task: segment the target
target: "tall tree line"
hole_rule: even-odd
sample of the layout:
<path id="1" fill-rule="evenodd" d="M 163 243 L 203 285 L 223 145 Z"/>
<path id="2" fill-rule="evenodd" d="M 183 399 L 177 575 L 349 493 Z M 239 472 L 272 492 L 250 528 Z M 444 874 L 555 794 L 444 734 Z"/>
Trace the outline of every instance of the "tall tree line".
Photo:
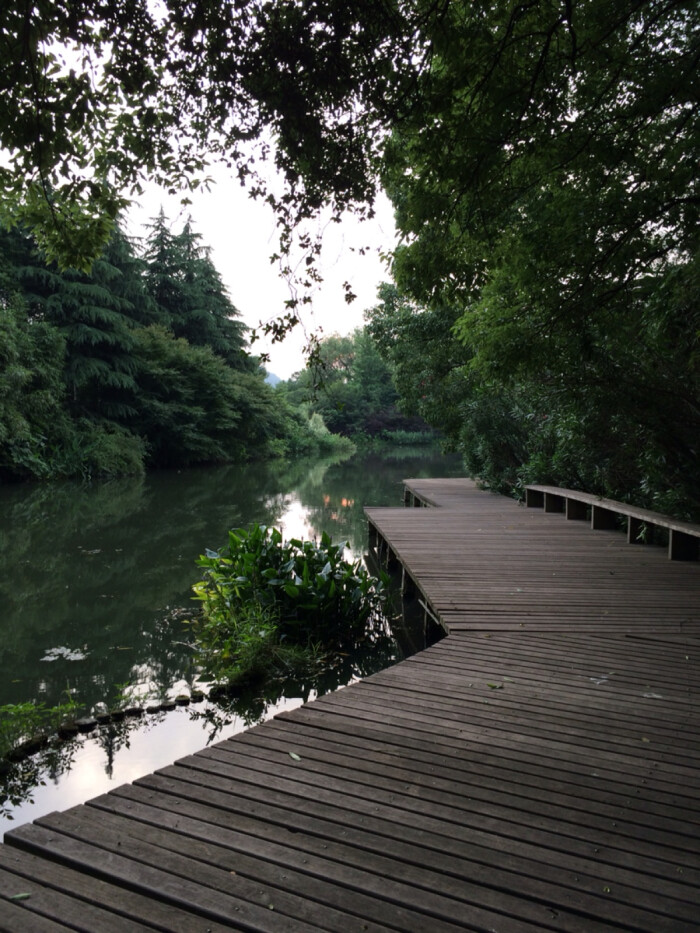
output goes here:
<path id="1" fill-rule="evenodd" d="M 699 282 L 700 39 L 696 0 L 414 0 L 373 3 L 356 0 L 201 0 L 197 3 L 87 0 L 79 5 L 39 1 L 0 7 L 0 88 L 0 144 L 10 155 L 0 177 L 0 214 L 31 225 L 53 257 L 84 268 L 125 195 L 146 174 L 175 187 L 198 180 L 207 153 L 222 156 L 255 197 L 265 197 L 278 214 L 282 254 L 289 253 L 293 227 L 328 206 L 335 220 L 346 207 L 368 215 L 380 185 L 392 199 L 401 240 L 391 265 L 398 293 L 380 305 L 373 324 L 411 403 L 445 427 L 468 459 L 469 469 L 494 487 L 516 491 L 527 479 L 571 484 L 682 514 L 700 516 L 700 341 Z M 256 168 L 273 160 L 287 185 L 281 193 L 266 186 Z M 94 67 L 78 74 L 60 58 L 63 46 L 75 48 Z M 301 278 L 312 287 L 318 248 L 311 235 Z M 276 334 L 299 320 L 294 302 Z"/>
<path id="2" fill-rule="evenodd" d="M 275 397 L 257 360 L 246 351 L 246 330 L 201 239 L 188 221 L 180 232 L 172 232 L 163 212 L 151 223 L 140 252 L 118 226 L 88 274 L 47 262 L 21 229 L 0 229 L 0 480 L 69 475 L 99 476 L 141 471 L 145 466 L 169 466 L 259 458 L 290 450 L 292 435 L 304 434 L 298 417 Z"/>

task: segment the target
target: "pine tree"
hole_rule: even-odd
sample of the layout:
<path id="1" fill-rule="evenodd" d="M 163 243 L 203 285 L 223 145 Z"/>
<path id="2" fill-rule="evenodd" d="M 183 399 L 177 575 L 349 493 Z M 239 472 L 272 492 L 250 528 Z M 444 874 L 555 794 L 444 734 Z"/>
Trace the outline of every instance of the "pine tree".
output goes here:
<path id="1" fill-rule="evenodd" d="M 189 220 L 178 235 L 170 231 L 163 209 L 148 227 L 150 232 L 146 242 L 146 288 L 158 307 L 158 322 L 169 329 L 175 337 L 185 338 L 192 346 L 210 348 L 231 366 L 238 369 L 252 369 L 254 365 L 245 351 L 245 326 L 238 320 L 239 312 L 232 304 L 219 274 L 210 258 L 210 250 L 201 244 L 201 235 L 194 232 Z"/>
<path id="2" fill-rule="evenodd" d="M 74 417 L 84 417 L 127 423 L 132 409 L 136 389 L 133 332 L 134 323 L 146 321 L 149 315 L 147 298 L 140 284 L 138 265 L 128 239 L 117 229 L 103 254 L 93 265 L 90 276 L 70 269 L 62 272 L 54 265 L 46 265 L 35 250 L 17 271 L 32 318 L 46 322 L 57 329 L 66 342 L 65 379 L 70 410 Z"/>

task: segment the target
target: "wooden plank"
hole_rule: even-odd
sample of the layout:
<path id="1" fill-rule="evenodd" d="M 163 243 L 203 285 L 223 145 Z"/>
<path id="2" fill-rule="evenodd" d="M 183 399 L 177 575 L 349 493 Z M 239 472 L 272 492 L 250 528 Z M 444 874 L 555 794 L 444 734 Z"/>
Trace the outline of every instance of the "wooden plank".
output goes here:
<path id="1" fill-rule="evenodd" d="M 140 928 L 136 925 L 142 921 L 150 930 L 155 929 L 171 933 L 194 933 L 198 932 L 223 933 L 232 929 L 230 924 L 222 925 L 209 919 L 203 920 L 187 910 L 182 910 L 155 899 L 100 880 L 92 875 L 70 868 L 55 861 L 41 858 L 11 846 L 0 846 L 0 864 L 3 870 L 15 876 L 17 889 L 22 888 L 29 882 L 38 886 L 51 898 L 57 894 L 68 894 L 72 897 L 80 899 L 81 908 L 78 912 L 78 918 L 82 917 L 82 906 L 97 904 L 120 916 L 120 930 Z M 97 924 L 87 927 L 89 933 L 101 932 L 103 928 Z M 69 913 L 71 923 L 76 924 L 74 913 Z"/>
<path id="2" fill-rule="evenodd" d="M 597 781 L 598 786 L 622 794 L 636 794 L 644 801 L 646 794 L 662 797 L 673 804 L 682 798 L 684 785 L 672 781 L 667 783 L 649 769 L 630 771 L 630 760 L 610 754 L 604 758 L 587 756 L 587 769 L 582 769 L 580 755 L 559 747 L 551 750 L 544 748 L 541 742 L 521 738 L 515 747 L 511 736 L 493 731 L 485 734 L 483 730 L 465 727 L 455 730 L 443 730 L 441 734 L 432 738 L 429 732 L 404 726 L 400 734 L 400 748 L 412 755 L 415 749 L 430 750 L 435 754 L 442 754 L 441 765 L 452 759 L 451 748 L 456 749 L 461 754 L 455 754 L 461 768 L 463 759 L 469 760 L 477 757 L 501 773 L 501 784 L 506 779 L 509 761 L 513 767 L 513 775 L 519 775 L 521 768 L 540 775 L 542 781 L 542 774 L 562 775 L 583 773 L 583 788 L 588 774 Z M 395 724 L 367 717 L 321 713 L 314 707 L 298 711 L 306 723 L 322 722 L 325 729 L 347 735 L 356 733 L 384 742 L 388 749 L 397 744 Z M 652 773 L 654 778 L 652 787 L 648 780 Z M 200 780 L 187 775 L 182 775 L 185 779 Z"/>
<path id="3" fill-rule="evenodd" d="M 453 634 L 420 655 L 113 791 L 63 814 L 54 814 L 9 833 L 0 853 L 0 897 L 26 883 L 37 893 L 31 909 L 8 901 L 14 919 L 28 917 L 38 930 L 146 930 L 323 930 L 409 933 L 499 930 L 509 933 L 602 933 L 613 929 L 652 933 L 696 930 L 700 904 L 700 750 L 697 743 L 700 635 L 700 580 L 698 563 L 668 562 L 661 547 L 628 547 L 624 533 L 594 532 L 554 511 L 526 509 L 459 479 L 408 481 L 406 502 L 430 507 L 366 510 L 376 543 L 416 585 L 417 595 Z M 580 519 L 584 512 L 551 490 L 540 503 Z"/>
<path id="4" fill-rule="evenodd" d="M 58 856 L 64 857 L 105 847 L 112 859 L 122 840 L 128 843 L 129 858 L 134 860 L 131 873 L 142 872 L 150 882 L 160 877 L 153 893 L 162 897 L 167 884 L 170 899 L 176 897 L 175 885 L 181 886 L 188 899 L 194 901 L 203 915 L 210 912 L 236 920 L 243 915 L 252 930 L 361 930 L 366 921 L 343 912 L 340 922 L 334 919 L 334 911 L 310 898 L 296 898 L 310 919 L 300 921 L 289 913 L 292 897 L 268 886 L 256 876 L 254 881 L 239 873 L 239 866 L 246 873 L 245 861 L 239 853 L 209 842 L 204 845 L 212 854 L 210 859 L 200 861 L 189 853 L 199 850 L 193 839 L 187 842 L 187 856 L 180 855 L 161 830 L 151 827 L 148 834 L 149 843 L 143 843 L 143 833 L 131 835 L 126 820 L 111 819 L 105 812 L 85 813 L 86 807 L 54 815 L 23 828 L 21 838 L 29 846 L 48 831 L 40 841 Z M 499 921 L 498 916 L 477 907 L 407 885 L 367 871 L 310 856 L 297 860 L 299 868 L 311 878 L 304 881 L 308 887 L 312 878 L 333 880 L 351 908 L 357 895 L 368 892 L 398 906 L 398 924 L 406 923 L 408 929 L 432 928 L 441 933 L 456 933 L 461 929 L 478 929 Z M 518 919 L 512 928 L 519 933 L 535 933 L 538 926 Z M 238 898 L 259 897 L 260 906 Z M 312 915 L 323 918 L 321 927 L 312 922 Z M 265 850 L 270 857 L 274 854 L 274 846 L 269 843 Z M 418 918 L 411 920 L 412 910 L 419 914 Z M 106 857 L 97 855 L 98 860 L 104 864 Z"/>
<path id="5" fill-rule="evenodd" d="M 498 751 L 488 742 L 477 750 L 470 744 L 462 756 L 447 756 L 418 743 L 404 749 L 388 749 L 375 732 L 356 737 L 346 732 L 340 737 L 312 722 L 294 723 L 287 721 L 278 738 L 296 736 L 295 747 L 305 753 L 311 748 L 313 754 L 326 753 L 342 755 L 346 763 L 352 762 L 353 767 L 395 767 L 402 765 L 421 780 L 435 781 L 437 775 L 456 784 L 463 783 L 466 768 L 481 781 L 498 780 L 505 784 L 513 781 L 513 775 L 504 772 L 507 758 L 498 756 Z M 697 821 L 698 802 L 696 794 L 690 791 L 685 796 L 659 794 L 657 787 L 652 794 L 646 785 L 638 786 L 632 792 L 629 785 L 619 785 L 585 773 L 564 770 L 521 756 L 519 760 L 518 781 L 522 793 L 527 794 L 532 788 L 545 793 L 552 790 L 568 795 L 585 792 L 585 798 L 593 805 L 601 801 L 612 806 L 622 806 L 646 814 L 665 815 Z M 252 737 L 266 748 L 269 733 L 255 732 Z"/>
<path id="6" fill-rule="evenodd" d="M 188 761 L 193 770 L 202 771 L 201 782 L 205 783 L 215 776 L 230 780 L 237 779 L 260 784 L 272 789 L 293 791 L 301 787 L 306 792 L 334 796 L 340 793 L 354 799 L 352 805 L 371 794 L 376 806 L 395 806 L 411 814 L 421 813 L 443 821 L 463 826 L 478 824 L 498 827 L 505 836 L 542 829 L 556 836 L 567 848 L 573 838 L 587 841 L 592 845 L 602 843 L 606 848 L 630 847 L 649 855 L 659 855 L 677 864 L 679 859 L 690 859 L 696 866 L 700 855 L 700 845 L 692 835 L 680 837 L 662 827 L 636 825 L 621 818 L 617 821 L 595 815 L 575 813 L 563 807 L 549 808 L 535 804 L 526 806 L 495 786 L 480 794 L 462 795 L 426 789 L 415 781 L 402 786 L 400 796 L 383 782 L 365 780 L 362 775 L 348 775 L 337 770 L 323 778 L 323 793 L 318 790 L 318 778 L 313 769 L 304 765 L 295 767 L 293 774 L 285 775 L 281 760 L 276 774 L 271 775 L 269 765 L 249 756 L 241 767 L 208 757 L 194 757 Z M 647 780 L 654 780 L 652 769 Z"/>
<path id="7" fill-rule="evenodd" d="M 349 875 L 348 866 L 383 879 L 383 893 L 390 897 L 394 882 L 408 883 L 416 887 L 419 905 L 428 906 L 431 895 L 438 894 L 463 903 L 455 906 L 461 917 L 466 909 L 474 917 L 474 901 L 478 907 L 500 911 L 512 911 L 519 908 L 512 892 L 512 885 L 544 899 L 551 900 L 553 896 L 549 886 L 532 877 L 525 883 L 515 875 L 499 869 L 499 890 L 494 890 L 494 870 L 465 860 L 450 866 L 452 870 L 448 871 L 448 860 L 442 859 L 442 871 L 435 871 L 434 859 L 429 866 L 417 853 L 413 863 L 399 846 L 391 854 L 386 844 L 381 851 L 364 848 L 360 850 L 349 844 L 346 837 L 341 841 L 328 836 L 325 842 L 297 832 L 293 838 L 293 845 L 306 855 L 305 866 L 313 865 L 317 858 L 322 857 L 325 871 L 336 874 Z M 172 817 L 162 811 L 133 804 L 123 812 L 135 814 L 155 825 L 162 825 L 169 819 L 177 819 L 178 830 L 192 836 L 239 847 L 242 837 L 221 825 L 183 817 L 180 807 L 174 808 L 178 816 Z M 558 907 L 560 930 L 583 929 L 581 918 L 569 915 L 572 909 L 586 910 L 587 899 L 570 889 L 559 895 Z M 368 916 L 367 905 L 358 903 L 368 898 L 359 891 L 354 891 L 352 896 L 354 908 L 362 906 L 363 916 Z M 287 866 L 301 858 L 277 853 L 282 863 Z M 532 921 L 540 923 L 542 913 L 541 908 L 531 907 Z M 421 919 L 417 914 L 404 920 L 413 926 Z M 629 901 L 638 904 L 640 895 L 637 890 Z M 264 851 L 274 853 L 275 846 L 273 842 Z M 508 881 L 508 893 L 502 890 L 503 883 Z M 112 808 L 115 802 L 103 799 Z M 249 839 L 247 845 L 255 845 L 254 839 Z M 389 904 L 384 907 L 395 916 Z"/>
<path id="8" fill-rule="evenodd" d="M 68 933 L 72 928 L 31 911 L 27 901 L 16 903 L 3 898 L 1 903 L 0 914 L 0 933 Z"/>
<path id="9" fill-rule="evenodd" d="M 570 910 L 595 910 L 581 890 L 587 885 L 591 896 L 596 900 L 600 895 L 599 877 L 580 878 L 576 890 L 569 885 L 572 876 L 561 873 L 561 889 L 557 886 L 556 873 L 549 872 L 546 885 L 536 876 L 528 877 L 506 869 L 502 853 L 493 852 L 489 864 L 482 864 L 472 847 L 469 859 L 449 857 L 443 850 L 427 852 L 424 846 L 411 846 L 403 839 L 377 839 L 368 833 L 344 833 L 340 844 L 336 827 L 326 831 L 320 840 L 316 824 L 312 833 L 295 832 L 290 838 L 290 843 L 306 854 L 318 855 L 379 873 L 413 883 L 418 887 L 455 896 L 453 877 L 478 886 L 468 894 L 504 910 L 512 900 L 512 893 L 534 895 L 557 907 L 561 930 L 581 927 L 580 919 L 567 916 Z M 132 802 L 125 811 L 157 825 L 163 825 L 170 819 L 177 819 L 179 830 L 187 831 L 200 838 L 227 838 L 220 832 L 228 823 L 222 823 L 220 812 L 190 802 L 187 811 L 198 816 L 190 823 L 185 822 L 182 804 L 189 803 L 178 798 L 177 807 L 162 795 L 157 802 L 164 810 L 156 809 L 151 796 L 147 807 Z M 628 890 L 618 881 L 617 896 L 637 908 L 650 898 L 637 888 Z M 238 817 L 232 821 L 238 829 L 242 825 L 256 836 L 260 831 L 260 821 Z M 683 893 L 683 887 L 669 884 L 667 890 L 671 898 Z M 510 894 L 491 890 L 495 880 L 494 871 L 498 873 L 498 886 L 506 886 Z M 467 898 L 467 888 L 461 886 L 456 896 Z M 115 802 L 107 796 L 101 802 L 111 808 Z M 527 873 L 527 863 L 519 859 L 518 867 Z M 656 894 L 661 894 L 665 882 L 659 882 Z M 126 791 L 129 801 L 133 801 L 135 795 Z M 274 832 L 265 837 L 274 839 Z"/>
<path id="10" fill-rule="evenodd" d="M 170 870 L 176 860 L 142 840 L 129 840 L 122 853 L 122 841 L 106 830 L 101 835 L 98 826 L 94 833 L 85 822 L 68 812 L 53 817 L 46 826 L 47 818 L 12 831 L 9 837 L 12 845 L 33 853 L 59 861 L 86 873 L 188 910 L 202 919 L 231 924 L 233 929 L 247 929 L 259 931 L 292 930 L 301 933 L 306 930 L 318 930 L 316 926 L 275 912 L 273 900 L 262 906 L 249 901 L 239 895 L 241 886 L 232 869 L 211 867 L 209 878 L 216 878 L 216 886 L 201 882 L 201 876 L 193 881 L 188 874 Z M 147 864 L 148 853 L 157 856 L 158 866 Z"/>
<path id="11" fill-rule="evenodd" d="M 506 838 L 496 829 L 489 831 L 470 826 L 468 834 L 452 824 L 440 824 L 430 817 L 415 814 L 407 821 L 403 812 L 390 807 L 378 808 L 368 801 L 361 809 L 352 801 L 348 807 L 341 794 L 328 804 L 301 793 L 297 796 L 263 788 L 257 783 L 248 784 L 235 781 L 226 788 L 226 782 L 215 779 L 202 785 L 197 795 L 197 803 L 205 807 L 210 804 L 219 820 L 253 815 L 258 832 L 265 832 L 265 826 L 289 828 L 295 833 L 306 827 L 315 835 L 329 834 L 333 838 L 348 839 L 374 851 L 385 852 L 387 846 L 411 846 L 423 853 L 423 863 L 433 864 L 439 852 L 466 858 L 481 856 L 487 863 L 495 859 L 502 867 L 522 871 L 523 864 L 528 867 L 524 873 L 540 876 L 547 862 L 547 843 L 553 840 L 542 834 L 535 838 Z M 685 875 L 678 874 L 677 865 L 654 857 L 648 859 L 623 851 L 600 857 L 582 849 L 573 854 L 559 847 L 547 870 L 555 875 L 558 868 L 569 872 L 568 879 L 601 871 L 600 865 L 613 865 L 626 879 L 637 878 L 637 884 L 645 872 L 654 877 L 654 889 L 662 879 L 681 884 L 694 875 L 689 866 Z M 144 788 L 152 794 L 161 792 L 176 798 L 176 807 L 193 807 L 192 783 L 168 776 L 152 775 L 144 779 Z M 683 900 L 693 900 L 694 888 L 684 886 Z M 195 779 L 197 774 L 191 773 L 187 778 Z M 413 849 L 405 849 L 408 858 Z"/>
<path id="12" fill-rule="evenodd" d="M 473 785 L 483 785 L 485 778 L 496 779 L 498 772 L 477 763 L 466 769 L 443 763 L 438 776 L 431 761 L 425 763 L 407 758 L 402 761 L 383 762 L 371 755 L 358 757 L 331 750 L 307 738 L 309 745 L 305 747 L 304 761 L 310 760 L 320 772 L 329 766 L 350 767 L 357 773 L 365 773 L 386 782 L 413 780 L 418 785 L 426 784 L 431 788 L 471 794 Z M 595 807 L 596 813 L 608 816 L 615 821 L 624 811 L 630 819 L 646 822 L 654 820 L 665 826 L 675 822 L 698 822 L 697 805 L 695 814 L 684 807 L 680 800 L 672 808 L 656 802 L 640 804 L 637 800 L 611 795 L 599 784 L 589 789 L 585 802 L 579 799 L 581 787 L 576 781 L 563 782 L 555 779 L 545 782 L 528 781 L 526 774 L 514 783 L 509 775 L 502 777 L 504 789 L 512 783 L 513 789 L 508 791 L 526 800 L 540 801 L 550 799 L 555 803 L 562 801 L 571 811 Z M 255 735 L 256 755 L 263 760 L 276 761 L 278 753 L 274 739 L 261 735 Z M 696 830 L 689 826 L 683 831 L 692 835 Z M 248 746 L 245 755 L 253 756 Z"/>
<path id="13" fill-rule="evenodd" d="M 21 889 L 26 898 L 22 903 L 26 911 L 50 919 L 58 912 L 64 922 L 70 925 L 71 929 L 92 933 L 98 930 L 102 933 L 123 933 L 125 924 L 124 916 L 113 913 L 94 903 L 89 903 L 62 892 L 46 888 L 32 880 L 23 879 Z M 19 880 L 16 875 L 0 868 L 0 897 L 11 898 L 13 892 L 17 892 Z M 152 933 L 153 928 L 132 919 L 129 923 L 129 929 L 136 933 Z M 24 924 L 18 924 L 17 930 L 24 929 Z"/>

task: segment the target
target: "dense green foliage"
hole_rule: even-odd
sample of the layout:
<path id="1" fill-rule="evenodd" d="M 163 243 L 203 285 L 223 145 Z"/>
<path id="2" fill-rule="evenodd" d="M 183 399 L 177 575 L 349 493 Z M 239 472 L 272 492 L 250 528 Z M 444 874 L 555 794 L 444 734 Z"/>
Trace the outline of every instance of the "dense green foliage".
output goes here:
<path id="1" fill-rule="evenodd" d="M 47 452 L 63 442 L 70 434 L 70 422 L 63 406 L 66 390 L 63 378 L 63 360 L 65 352 L 65 343 L 60 334 L 48 325 L 40 323 L 30 328 L 26 327 L 26 316 L 19 300 L 13 297 L 0 312 L 0 469 L 14 476 L 41 475 L 48 471 Z"/>
<path id="2" fill-rule="evenodd" d="M 54 707 L 48 707 L 45 703 L 27 702 L 0 706 L 0 759 L 6 758 L 13 750 L 40 735 L 53 732 L 64 721 L 75 716 L 77 705 L 70 700 Z"/>
<path id="3" fill-rule="evenodd" d="M 453 332 L 461 310 L 442 306 L 423 308 L 399 294 L 393 285 L 379 289 L 384 301 L 368 313 L 368 326 L 381 352 L 393 363 L 402 406 L 409 412 L 416 412 L 443 431 L 450 448 L 460 452 L 468 472 L 492 488 L 520 496 L 526 482 L 545 482 L 585 489 L 688 516 L 700 514 L 696 484 L 695 441 L 692 425 L 677 424 L 678 412 L 664 412 L 674 395 L 642 394 L 637 382 L 636 393 L 625 399 L 622 384 L 582 384 L 572 393 L 537 376 L 487 380 L 473 364 L 473 353 Z M 685 438 L 688 445 L 684 463 L 673 456 Z M 657 419 L 660 437 L 647 428 L 652 419 Z M 638 352 L 639 344 L 630 344 L 630 357 Z M 662 359 L 658 353 L 654 357 L 660 366 Z"/>
<path id="4" fill-rule="evenodd" d="M 244 329 L 208 254 L 188 222 L 180 234 L 171 234 L 162 213 L 151 226 L 142 258 L 118 227 L 89 274 L 47 263 L 20 230 L 0 233 L 0 479 L 44 478 L 63 475 L 104 476 L 142 472 L 144 467 L 237 461 L 289 454 L 328 452 L 344 445 L 320 424 L 310 424 L 308 413 L 294 412 L 264 382 L 264 371 L 246 349 Z"/>
<path id="5" fill-rule="evenodd" d="M 0 11 L 0 147 L 8 152 L 8 166 L 0 169 L 0 217 L 20 220 L 34 228 L 49 256 L 82 269 L 96 257 L 95 244 L 106 243 L 110 222 L 147 177 L 175 191 L 204 182 L 207 154 L 218 155 L 232 166 L 254 196 L 266 196 L 280 215 L 283 249 L 293 223 L 320 207 L 330 191 L 336 213 L 346 204 L 370 202 L 377 185 L 370 170 L 381 139 L 380 119 L 370 116 L 361 96 L 367 95 L 385 119 L 412 85 L 412 70 L 422 59 L 416 27 L 432 20 L 438 7 L 413 10 L 408 5 L 276 0 L 202 0 L 193 6 L 170 0 L 155 5 L 148 0 L 84 0 L 78 6 L 65 0 L 39 0 L 35 4 L 3 5 Z M 273 159 L 289 184 L 283 194 L 267 188 L 255 166 Z M 270 136 L 279 141 L 273 153 Z"/>
<path id="6" fill-rule="evenodd" d="M 434 434 L 422 418 L 403 414 L 397 409 L 398 395 L 392 379 L 392 368 L 384 361 L 371 336 L 365 329 L 357 329 L 353 334 L 342 337 L 333 335 L 318 341 L 311 365 L 284 383 L 280 383 L 277 390 L 292 406 L 306 410 L 313 418 L 320 419 L 333 433 L 351 437 L 356 442 L 366 442 L 372 439 L 392 441 L 406 439 L 413 443 L 434 442 Z"/>
<path id="7" fill-rule="evenodd" d="M 230 531 L 227 546 L 218 552 L 209 551 L 197 561 L 203 569 L 203 580 L 194 586 L 195 597 L 202 602 L 202 620 L 195 625 L 199 652 L 206 668 L 218 679 L 224 678 L 228 683 L 247 683 L 294 671 L 311 670 L 330 651 L 346 651 L 368 636 L 367 622 L 380 611 L 384 596 L 385 582 L 371 576 L 358 562 L 344 560 L 344 546 L 333 543 L 325 532 L 318 543 L 296 539 L 285 542 L 279 530 L 257 524 Z"/>
<path id="8" fill-rule="evenodd" d="M 403 292 L 425 308 L 423 325 L 452 345 L 456 363 L 447 381 L 458 389 L 451 405 L 442 386 L 426 393 L 447 410 L 436 423 L 447 421 L 478 476 L 503 489 L 524 480 L 569 484 L 679 512 L 700 513 L 698 465 L 700 422 L 697 159 L 699 152 L 697 93 L 698 31 L 692 5 L 683 3 L 575 4 L 450 5 L 435 41 L 432 69 L 421 78 L 421 110 L 394 129 L 383 172 L 406 243 L 395 253 L 395 276 Z M 437 380 L 446 354 L 439 352 L 429 363 Z M 415 329 L 399 326 L 415 349 Z M 451 329 L 439 325 L 437 314 L 450 320 Z"/>
<path id="9" fill-rule="evenodd" d="M 406 348 L 384 346 L 388 360 L 400 359 L 407 400 L 457 439 L 475 472 L 498 488 L 513 488 L 525 478 L 568 483 L 699 516 L 698 438 L 700 434 L 700 313 L 698 309 L 699 38 L 696 3 L 685 0 L 555 0 L 526 4 L 510 0 L 407 0 L 397 3 L 285 0 L 183 3 L 166 0 L 155 9 L 145 0 L 73 5 L 40 1 L 29 9 L 2 8 L 0 86 L 8 90 L 0 110 L 0 143 L 10 155 L 0 174 L 2 216 L 30 223 L 53 255 L 82 268 L 108 236 L 106 217 L 115 216 L 122 192 L 149 173 L 175 187 L 199 178 L 204 150 L 225 158 L 255 197 L 265 197 L 278 212 L 282 257 L 290 248 L 292 226 L 328 204 L 335 218 L 346 205 L 368 214 L 379 183 L 395 204 L 401 246 L 394 253 L 393 272 L 404 306 L 422 318 L 396 331 Z M 422 327 L 432 350 L 421 354 L 424 393 L 406 384 Z M 301 286 L 316 279 L 317 240 L 306 233 Z M 257 169 L 269 159 L 287 182 L 282 194 L 264 184 Z M 77 72 L 61 61 L 61 42 L 100 67 Z M 276 329 L 280 334 L 297 321 L 297 297 Z M 109 327 L 110 308 L 95 304 L 104 313 L 97 329 L 119 338 Z M 117 367 L 113 379 L 129 378 Z"/>

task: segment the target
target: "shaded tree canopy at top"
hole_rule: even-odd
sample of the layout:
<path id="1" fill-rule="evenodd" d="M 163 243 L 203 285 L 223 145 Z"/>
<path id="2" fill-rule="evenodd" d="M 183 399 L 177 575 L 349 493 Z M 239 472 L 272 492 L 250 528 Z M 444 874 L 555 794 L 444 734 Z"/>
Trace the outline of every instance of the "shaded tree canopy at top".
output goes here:
<path id="1" fill-rule="evenodd" d="M 534 385 L 540 407 L 581 425 L 583 412 L 610 410 L 608 449 L 628 431 L 630 483 L 647 475 L 631 452 L 643 450 L 657 478 L 696 475 L 700 426 L 700 330 L 698 257 L 700 48 L 696 0 L 379 0 L 162 0 L 84 0 L 78 3 L 21 0 L 0 10 L 0 143 L 9 156 L 0 169 L 1 216 L 33 225 L 51 255 L 76 264 L 88 262 L 123 197 L 150 176 L 176 189 L 200 181 L 208 153 L 225 159 L 253 196 L 267 198 L 278 213 L 283 255 L 295 224 L 328 203 L 337 216 L 346 206 L 368 213 L 380 183 L 393 201 L 402 242 L 394 256 L 394 278 L 403 293 L 434 310 L 434 326 L 445 320 L 463 348 L 470 392 L 516 384 L 524 418 L 532 415 Z M 287 183 L 282 194 L 269 191 L 257 172 L 263 162 L 274 162 Z M 309 282 L 314 276 L 316 243 L 307 239 Z"/>
<path id="2" fill-rule="evenodd" d="M 144 178 L 156 180 L 175 191 L 201 180 L 207 154 L 220 155 L 245 181 L 253 172 L 250 144 L 258 142 L 257 160 L 271 159 L 269 138 L 276 140 L 276 160 L 288 183 L 287 194 L 273 199 L 285 223 L 293 223 L 330 198 L 337 206 L 371 202 L 376 185 L 372 168 L 378 119 L 362 99 L 367 96 L 382 112 L 391 104 L 399 74 L 410 71 L 415 42 L 404 13 L 391 3 L 370 4 L 283 0 L 202 0 L 192 3 L 170 0 L 155 5 L 147 0 L 59 0 L 21 0 L 0 10 L 0 144 L 10 159 L 0 170 L 4 217 L 20 216 L 38 231 L 43 245 L 54 257 L 79 265 L 93 258 L 95 239 L 106 240 L 105 218 L 114 217 L 127 193 L 137 193 Z M 249 182 L 253 193 L 264 194 L 255 178 Z M 424 16 L 411 11 L 411 20 Z"/>
<path id="3" fill-rule="evenodd" d="M 690 141 L 697 136 L 697 39 L 695 3 L 666 0 L 570 0 L 530 3 L 447 0 L 367 3 L 332 0 L 166 0 L 156 6 L 147 0 L 22 1 L 0 12 L 0 143 L 11 159 L 0 171 L 3 213 L 34 224 L 50 253 L 84 263 L 106 235 L 104 223 L 144 178 L 154 178 L 174 189 L 201 180 L 207 152 L 224 157 L 254 194 L 267 195 L 279 211 L 284 237 L 292 224 L 329 202 L 338 211 L 349 205 L 370 209 L 380 175 L 396 202 L 399 228 L 410 245 L 399 266 L 406 281 L 423 294 L 446 288 L 463 297 L 487 279 L 483 246 L 496 247 L 505 228 L 529 223 L 553 194 L 576 192 L 566 205 L 580 234 L 568 233 L 565 250 L 587 246 L 585 275 L 594 275 L 612 254 L 624 260 L 642 234 L 654 233 L 653 261 L 683 247 L 678 234 L 696 219 L 697 195 Z M 255 174 L 257 161 L 274 158 L 288 185 L 282 196 L 266 192 Z M 602 197 L 595 217 L 581 211 L 593 191 Z M 615 200 L 616 224 L 606 224 L 611 199 Z M 585 233 L 600 230 L 599 242 Z"/>

